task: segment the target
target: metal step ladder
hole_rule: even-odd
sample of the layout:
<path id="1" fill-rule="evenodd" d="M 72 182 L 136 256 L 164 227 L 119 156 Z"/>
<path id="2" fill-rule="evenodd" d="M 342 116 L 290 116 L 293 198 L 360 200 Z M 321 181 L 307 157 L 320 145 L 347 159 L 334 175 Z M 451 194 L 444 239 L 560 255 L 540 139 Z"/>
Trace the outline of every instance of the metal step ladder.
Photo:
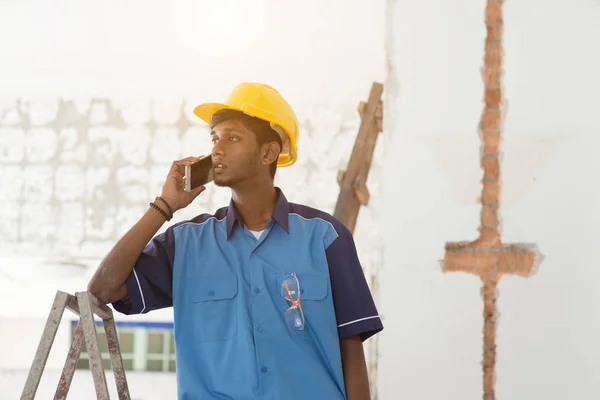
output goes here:
<path id="1" fill-rule="evenodd" d="M 76 327 L 74 335 L 55 394 L 53 399 L 66 399 L 81 351 L 84 339 L 89 358 L 97 399 L 108 400 L 109 394 L 100 351 L 94 317 L 94 313 L 103 320 L 107 341 L 119 399 L 130 400 L 130 396 L 116 331 L 112 310 L 88 292 L 77 292 L 73 295 L 58 290 L 56 295 L 21 396 L 22 400 L 34 399 L 65 308 L 79 316 L 79 321 Z"/>

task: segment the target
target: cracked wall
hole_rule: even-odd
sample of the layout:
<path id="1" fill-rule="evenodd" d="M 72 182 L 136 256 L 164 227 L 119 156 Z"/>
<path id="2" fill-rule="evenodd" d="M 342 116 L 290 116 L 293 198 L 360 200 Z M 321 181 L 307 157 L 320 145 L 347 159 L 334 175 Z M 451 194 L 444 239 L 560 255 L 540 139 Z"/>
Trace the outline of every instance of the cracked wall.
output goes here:
<path id="1" fill-rule="evenodd" d="M 3 251 L 25 254 L 29 252 L 78 256 L 101 257 L 146 208 L 148 201 L 158 194 L 172 161 L 193 154 L 202 154 L 209 151 L 208 129 L 190 116 L 191 105 L 184 102 L 161 115 L 152 112 L 151 102 L 142 100 L 130 106 L 118 107 L 111 100 L 93 99 L 88 102 L 58 101 L 52 105 L 18 102 L 0 109 L 0 168 L 2 179 L 0 191 L 6 204 L 2 219 L 11 222 L 0 226 Z M 355 111 L 348 108 L 343 116 L 336 110 L 329 116 L 318 115 L 305 119 L 301 125 L 301 156 L 294 168 L 278 169 L 277 182 L 294 200 L 329 210 L 333 209 L 339 189 L 336 182 L 337 169 L 347 162 L 360 121 Z M 201 211 L 211 211 L 225 204 L 230 196 L 227 189 L 211 187 L 193 205 L 179 213 L 179 219 L 191 216 Z M 373 191 L 378 191 L 377 156 L 369 182 Z M 372 223 L 363 222 L 363 230 L 373 228 Z M 369 209 L 363 212 L 369 221 Z"/>

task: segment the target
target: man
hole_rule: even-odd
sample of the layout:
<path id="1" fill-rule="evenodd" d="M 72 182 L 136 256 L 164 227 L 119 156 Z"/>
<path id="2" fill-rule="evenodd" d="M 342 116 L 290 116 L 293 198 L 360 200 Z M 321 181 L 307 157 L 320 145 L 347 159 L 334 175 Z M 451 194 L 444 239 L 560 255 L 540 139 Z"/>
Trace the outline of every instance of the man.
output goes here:
<path id="1" fill-rule="evenodd" d="M 232 198 L 229 206 L 168 227 L 165 232 L 154 237 L 163 224 L 177 211 L 189 205 L 205 188 L 201 187 L 189 193 L 184 190 L 184 166 L 199 159 L 194 157 L 174 162 L 159 196 L 139 221 L 119 241 L 102 262 L 88 286 L 90 292 L 124 314 L 138 314 L 173 305 L 177 364 L 178 394 L 179 399 L 290 400 L 370 400 L 367 372 L 362 343 L 383 328 L 359 262 L 351 233 L 337 220 L 325 212 L 289 202 L 273 181 L 277 166 L 290 166 L 297 160 L 298 123 L 293 110 L 275 89 L 263 84 L 244 83 L 235 87 L 224 104 L 210 103 L 197 106 L 194 113 L 212 126 L 214 184 L 231 188 Z"/>

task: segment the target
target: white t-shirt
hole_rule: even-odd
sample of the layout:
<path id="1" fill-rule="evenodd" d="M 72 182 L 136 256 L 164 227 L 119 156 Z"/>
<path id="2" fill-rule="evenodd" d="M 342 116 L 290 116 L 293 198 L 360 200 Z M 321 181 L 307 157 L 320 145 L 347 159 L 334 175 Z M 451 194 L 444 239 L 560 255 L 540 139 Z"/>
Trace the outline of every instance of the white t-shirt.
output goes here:
<path id="1" fill-rule="evenodd" d="M 264 231 L 265 230 L 257 231 L 250 230 L 250 232 L 254 235 L 257 240 L 258 240 Z"/>

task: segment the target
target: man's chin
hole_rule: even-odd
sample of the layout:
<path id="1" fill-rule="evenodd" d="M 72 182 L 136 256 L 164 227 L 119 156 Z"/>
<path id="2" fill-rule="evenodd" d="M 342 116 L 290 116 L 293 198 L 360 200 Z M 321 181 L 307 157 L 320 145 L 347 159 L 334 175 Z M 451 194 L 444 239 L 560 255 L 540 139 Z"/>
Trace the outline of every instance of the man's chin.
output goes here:
<path id="1" fill-rule="evenodd" d="M 222 187 L 227 187 L 233 189 L 234 187 L 248 179 L 248 176 L 244 175 L 238 175 L 232 174 L 227 176 L 223 173 L 213 175 L 213 182 L 215 186 Z"/>
<path id="2" fill-rule="evenodd" d="M 214 185 L 220 187 L 230 187 L 231 183 L 226 179 L 221 178 L 219 177 L 215 177 L 213 180 Z"/>

